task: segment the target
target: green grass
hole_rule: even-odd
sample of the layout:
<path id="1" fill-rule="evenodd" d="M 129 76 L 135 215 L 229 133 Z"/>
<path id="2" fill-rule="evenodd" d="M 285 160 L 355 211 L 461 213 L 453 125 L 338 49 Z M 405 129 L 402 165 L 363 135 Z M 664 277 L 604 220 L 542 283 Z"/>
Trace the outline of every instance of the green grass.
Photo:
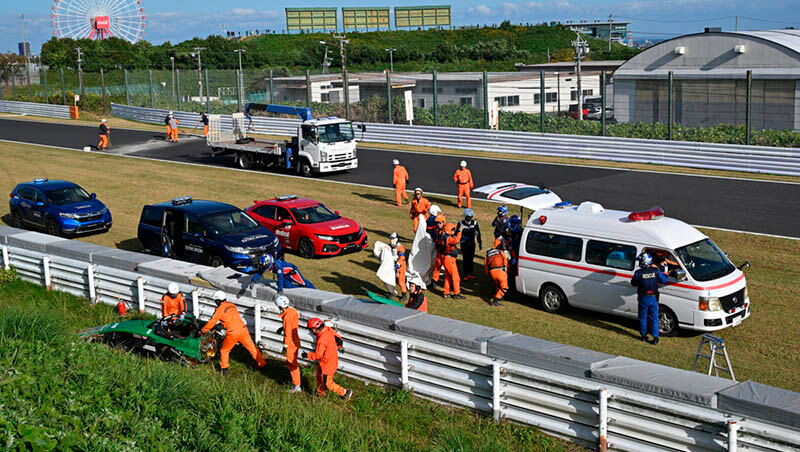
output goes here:
<path id="1" fill-rule="evenodd" d="M 412 234 L 407 207 L 393 206 L 393 191 L 314 180 L 281 177 L 267 173 L 234 171 L 230 169 L 189 166 L 171 163 L 125 159 L 110 155 L 90 154 L 0 143 L 0 193 L 10 191 L 18 181 L 31 180 L 35 177 L 67 178 L 100 195 L 113 212 L 115 225 L 110 232 L 80 239 L 102 245 L 137 250 L 136 230 L 142 205 L 183 195 L 191 195 L 198 199 L 217 199 L 242 207 L 250 205 L 253 200 L 294 193 L 318 199 L 361 223 L 368 232 L 370 242 L 385 240 L 391 232 L 397 231 L 406 247 L 411 244 Z M 800 367 L 800 339 L 792 327 L 800 322 L 800 314 L 794 307 L 794 301 L 800 297 L 800 246 L 798 241 L 710 230 L 704 230 L 737 263 L 747 259 L 754 265 L 746 272 L 752 306 L 752 316 L 738 328 L 729 328 L 716 333 L 724 337 L 738 380 L 750 379 L 800 392 L 800 381 L 795 373 Z M 443 299 L 439 290 L 428 293 L 430 313 L 509 330 L 519 333 L 608 353 L 627 356 L 683 369 L 690 368 L 700 337 L 696 334 L 683 334 L 675 338 L 665 338 L 657 348 L 638 341 L 637 321 L 577 310 L 563 316 L 544 313 L 533 298 L 518 296 L 512 298 L 501 308 L 489 308 L 485 301 L 491 294 L 491 282 L 480 272 L 478 278 L 463 284 L 466 300 Z M 308 260 L 289 254 L 288 260 L 298 265 L 306 276 L 321 289 L 362 296 L 369 290 L 378 291 L 382 286 L 375 275 L 379 262 L 367 252 L 331 258 Z M 473 204 L 477 219 L 487 232 L 496 204 L 476 200 Z M 452 221 L 459 214 L 452 197 L 431 197 Z M 391 175 L 391 166 L 388 160 L 385 168 L 371 169 L 361 168 L 357 171 L 385 171 L 387 181 Z M 474 174 L 478 184 L 483 183 L 480 174 Z M 474 262 L 480 269 L 482 255 Z"/>
<path id="2" fill-rule="evenodd" d="M 326 450 L 448 451 L 457 450 L 505 451 L 510 450 L 555 451 L 580 450 L 577 446 L 545 436 L 534 429 L 505 423 L 496 424 L 481 416 L 416 399 L 403 391 L 369 386 L 341 377 L 347 386 L 356 389 L 355 397 L 346 403 L 333 396 L 322 401 L 307 395 L 286 394 L 288 374 L 282 362 L 270 360 L 265 371 L 252 369 L 250 357 L 236 348 L 229 377 L 221 377 L 212 366 L 186 367 L 145 358 L 81 340 L 75 334 L 82 329 L 118 318 L 110 306 L 91 306 L 88 301 L 63 293 L 49 291 L 20 280 L 0 285 L 0 442 L 5 450 L 27 451 L 68 450 L 112 451 L 129 450 L 165 451 Z M 303 376 L 306 389 L 314 382 L 312 369 L 304 368 Z"/>

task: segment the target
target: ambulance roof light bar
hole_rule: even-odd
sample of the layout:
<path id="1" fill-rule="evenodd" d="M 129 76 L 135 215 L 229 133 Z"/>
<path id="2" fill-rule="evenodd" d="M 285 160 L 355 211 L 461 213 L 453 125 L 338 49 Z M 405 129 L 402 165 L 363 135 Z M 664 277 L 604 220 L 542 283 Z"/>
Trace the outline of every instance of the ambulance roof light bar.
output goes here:
<path id="1" fill-rule="evenodd" d="M 628 216 L 629 221 L 640 221 L 655 220 L 660 219 L 664 217 L 664 211 L 661 207 L 655 206 L 648 210 L 644 211 L 631 212 Z"/>

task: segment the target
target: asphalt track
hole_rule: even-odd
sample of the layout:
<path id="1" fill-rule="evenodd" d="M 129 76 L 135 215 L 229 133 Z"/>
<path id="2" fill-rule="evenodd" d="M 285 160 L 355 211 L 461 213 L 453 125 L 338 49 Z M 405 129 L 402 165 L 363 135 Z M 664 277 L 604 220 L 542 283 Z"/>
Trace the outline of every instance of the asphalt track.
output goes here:
<path id="1" fill-rule="evenodd" d="M 626 170 L 467 157 L 476 185 L 505 181 L 543 183 L 564 199 L 576 202 L 587 200 L 598 202 L 607 208 L 626 210 L 641 210 L 657 205 L 663 207 L 667 215 L 695 225 L 799 238 L 800 232 L 797 221 L 800 213 L 800 184 Z M 431 193 L 456 194 L 452 176 L 462 157 L 438 154 L 415 153 L 359 148 L 359 169 L 350 172 L 319 176 L 319 179 L 386 187 L 391 187 L 392 159 L 398 158 L 410 173 L 410 188 L 418 186 Z M 166 143 L 163 132 L 114 129 L 111 136 L 112 147 L 109 152 L 166 160 L 232 167 L 234 163 L 230 156 L 212 158 L 203 140 L 193 137 L 182 138 L 179 144 Z M 95 127 L 5 119 L 0 119 L 0 139 L 78 149 L 98 143 Z"/>

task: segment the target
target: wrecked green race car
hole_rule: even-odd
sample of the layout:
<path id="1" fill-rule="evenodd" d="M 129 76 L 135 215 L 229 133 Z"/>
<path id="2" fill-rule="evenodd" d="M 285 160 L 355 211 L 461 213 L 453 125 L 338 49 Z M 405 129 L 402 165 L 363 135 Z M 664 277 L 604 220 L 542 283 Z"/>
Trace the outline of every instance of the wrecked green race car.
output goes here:
<path id="1" fill-rule="evenodd" d="M 224 337 L 224 331 L 219 324 L 210 332 L 204 334 L 200 332 L 202 326 L 198 319 L 191 315 L 171 316 L 155 320 L 127 320 L 115 322 L 82 331 L 79 335 L 87 340 L 105 343 L 114 347 L 147 355 L 152 355 L 165 360 L 196 364 L 207 362 L 216 355 Z"/>

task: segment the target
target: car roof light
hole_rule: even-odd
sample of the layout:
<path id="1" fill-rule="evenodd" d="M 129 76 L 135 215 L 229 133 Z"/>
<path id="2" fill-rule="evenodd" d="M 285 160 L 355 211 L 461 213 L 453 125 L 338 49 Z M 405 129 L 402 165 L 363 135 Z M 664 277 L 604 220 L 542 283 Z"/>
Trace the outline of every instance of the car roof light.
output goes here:
<path id="1" fill-rule="evenodd" d="M 287 195 L 283 196 L 280 196 L 275 198 L 276 200 L 281 201 L 287 201 L 297 199 L 297 195 Z"/>
<path id="2" fill-rule="evenodd" d="M 631 212 L 628 216 L 629 221 L 639 221 L 656 220 L 664 217 L 664 212 L 661 207 L 655 206 L 648 210 L 644 211 Z"/>
<path id="3" fill-rule="evenodd" d="M 190 196 L 185 196 L 183 197 L 175 198 L 171 200 L 173 206 L 178 206 L 182 205 L 191 204 L 192 202 L 192 197 Z"/>
<path id="4" fill-rule="evenodd" d="M 48 178 L 36 178 L 35 180 L 34 178 L 34 183 L 39 184 L 48 182 Z"/>
<path id="5" fill-rule="evenodd" d="M 544 225 L 546 223 L 547 219 L 547 217 L 543 215 L 541 215 L 540 217 L 539 215 L 539 220 L 540 224 Z"/>

